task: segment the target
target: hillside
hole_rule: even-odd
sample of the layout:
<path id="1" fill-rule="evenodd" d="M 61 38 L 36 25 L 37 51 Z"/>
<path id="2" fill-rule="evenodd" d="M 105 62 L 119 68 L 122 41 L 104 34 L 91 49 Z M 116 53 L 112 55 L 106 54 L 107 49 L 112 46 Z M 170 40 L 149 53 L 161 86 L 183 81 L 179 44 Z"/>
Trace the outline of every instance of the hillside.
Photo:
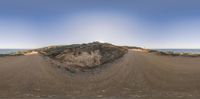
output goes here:
<path id="1" fill-rule="evenodd" d="M 108 63 L 117 59 L 123 56 L 128 51 L 127 48 L 123 47 L 121 47 L 106 43 L 92 42 L 94 43 L 82 44 L 78 44 L 62 46 L 54 46 L 42 48 L 37 50 L 37 51 L 43 55 L 51 58 L 52 60 L 57 61 L 60 63 L 60 66 L 64 67 L 69 70 L 72 69 L 76 68 L 77 70 L 89 68 L 93 68 L 103 64 Z"/>

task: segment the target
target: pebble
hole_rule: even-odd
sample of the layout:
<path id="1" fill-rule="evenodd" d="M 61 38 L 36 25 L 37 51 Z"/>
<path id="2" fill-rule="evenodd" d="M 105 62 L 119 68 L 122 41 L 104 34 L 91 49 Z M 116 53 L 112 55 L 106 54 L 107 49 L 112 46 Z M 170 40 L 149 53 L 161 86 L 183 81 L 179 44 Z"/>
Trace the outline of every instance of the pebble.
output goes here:
<path id="1" fill-rule="evenodd" d="M 104 96 L 102 95 L 97 95 L 97 97 L 101 98 L 102 97 Z"/>
<path id="2" fill-rule="evenodd" d="M 104 90 L 102 90 L 102 92 L 107 92 Z"/>

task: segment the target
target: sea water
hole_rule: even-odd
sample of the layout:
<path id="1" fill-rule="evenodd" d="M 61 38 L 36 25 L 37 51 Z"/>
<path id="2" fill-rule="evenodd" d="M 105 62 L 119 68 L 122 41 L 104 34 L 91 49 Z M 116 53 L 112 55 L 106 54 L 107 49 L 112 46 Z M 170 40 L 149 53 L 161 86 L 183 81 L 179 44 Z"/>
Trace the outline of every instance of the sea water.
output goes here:
<path id="1" fill-rule="evenodd" d="M 181 53 L 189 53 L 196 54 L 200 54 L 200 49 L 152 49 L 155 50 L 166 52 L 170 52 Z M 0 54 L 8 54 L 15 53 L 15 52 L 24 50 L 26 49 L 0 49 Z"/>
<path id="2" fill-rule="evenodd" d="M 153 49 L 156 50 L 165 52 L 169 52 L 180 53 L 189 53 L 196 54 L 200 54 L 200 49 Z"/>
<path id="3" fill-rule="evenodd" d="M 24 50 L 26 49 L 0 49 L 0 54 L 8 54 L 15 53 L 15 52 Z"/>

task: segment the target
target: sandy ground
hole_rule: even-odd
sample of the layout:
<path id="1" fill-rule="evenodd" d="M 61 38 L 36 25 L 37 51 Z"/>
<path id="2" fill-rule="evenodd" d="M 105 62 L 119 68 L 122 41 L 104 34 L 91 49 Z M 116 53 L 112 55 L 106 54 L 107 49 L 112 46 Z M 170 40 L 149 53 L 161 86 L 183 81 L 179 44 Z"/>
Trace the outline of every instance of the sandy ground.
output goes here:
<path id="1" fill-rule="evenodd" d="M 53 98 L 51 99 L 60 98 L 87 99 L 101 98 L 104 99 L 196 99 L 200 98 L 200 58 L 179 57 L 163 56 L 155 55 L 150 53 L 146 53 L 141 51 L 137 51 L 129 50 L 129 52 L 122 58 L 111 63 L 105 65 L 101 67 L 88 72 L 84 72 L 75 74 L 61 70 L 51 65 L 47 60 L 47 59 L 38 54 L 34 54 L 25 56 L 8 57 L 4 57 L 0 58 L 0 98 Z"/>

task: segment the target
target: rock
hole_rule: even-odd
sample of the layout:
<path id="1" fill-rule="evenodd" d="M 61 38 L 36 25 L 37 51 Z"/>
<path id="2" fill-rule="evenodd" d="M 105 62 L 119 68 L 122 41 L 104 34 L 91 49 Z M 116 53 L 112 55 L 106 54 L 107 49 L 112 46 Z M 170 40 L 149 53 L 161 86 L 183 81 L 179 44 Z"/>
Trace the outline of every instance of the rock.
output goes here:
<path id="1" fill-rule="evenodd" d="M 104 96 L 102 95 L 97 95 L 98 98 L 102 98 Z"/>

